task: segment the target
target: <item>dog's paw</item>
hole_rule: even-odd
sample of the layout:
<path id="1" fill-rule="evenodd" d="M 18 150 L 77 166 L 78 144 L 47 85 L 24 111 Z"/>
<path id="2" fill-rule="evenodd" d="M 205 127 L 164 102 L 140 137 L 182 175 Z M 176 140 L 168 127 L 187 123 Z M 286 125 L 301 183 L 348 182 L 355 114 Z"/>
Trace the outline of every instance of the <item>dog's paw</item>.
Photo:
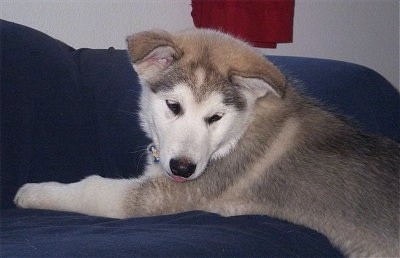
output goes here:
<path id="1" fill-rule="evenodd" d="M 49 202 L 51 202 L 51 192 L 61 184 L 53 182 L 49 182 L 47 183 L 29 183 L 24 185 L 20 188 L 15 196 L 14 201 L 17 207 L 24 208 L 38 208 L 36 209 L 45 208 L 49 205 Z"/>

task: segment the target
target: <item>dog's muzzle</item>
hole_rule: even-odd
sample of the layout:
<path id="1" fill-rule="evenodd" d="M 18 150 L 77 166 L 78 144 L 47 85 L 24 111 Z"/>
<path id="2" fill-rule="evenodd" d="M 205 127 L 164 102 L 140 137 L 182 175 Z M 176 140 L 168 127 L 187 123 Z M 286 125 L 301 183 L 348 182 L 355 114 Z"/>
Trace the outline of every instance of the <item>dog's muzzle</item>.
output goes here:
<path id="1" fill-rule="evenodd" d="M 167 176 L 171 178 L 173 181 L 182 183 L 183 182 L 187 181 L 190 176 L 193 175 L 196 169 L 196 164 L 192 163 L 189 158 L 182 157 L 181 158 L 177 158 L 171 159 L 169 163 L 170 169 L 171 172 L 166 172 Z M 153 162 L 157 163 L 160 162 L 160 155 L 159 151 L 156 146 L 157 145 L 151 144 L 148 146 L 148 150 L 149 154 L 153 157 Z"/>
<path id="2" fill-rule="evenodd" d="M 189 159 L 184 157 L 179 157 L 181 158 L 175 158 L 171 159 L 169 163 L 171 172 L 175 176 L 181 177 L 185 179 L 189 178 L 192 174 L 193 175 L 196 169 L 196 164 L 193 164 Z"/>

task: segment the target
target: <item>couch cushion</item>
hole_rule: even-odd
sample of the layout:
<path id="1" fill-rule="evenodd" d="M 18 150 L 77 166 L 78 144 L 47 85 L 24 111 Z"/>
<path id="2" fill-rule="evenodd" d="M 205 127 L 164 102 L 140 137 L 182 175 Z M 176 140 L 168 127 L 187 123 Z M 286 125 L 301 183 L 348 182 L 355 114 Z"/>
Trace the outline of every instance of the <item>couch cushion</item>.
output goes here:
<path id="1" fill-rule="evenodd" d="M 1 123 L 1 151 L 2 155 L 1 170 L 1 208 L 13 207 L 12 198 L 19 186 L 27 182 L 39 182 L 48 181 L 71 182 L 77 181 L 89 175 L 96 174 L 108 177 L 133 177 L 141 174 L 145 160 L 144 153 L 149 142 L 139 127 L 137 116 L 137 102 L 140 89 L 137 81 L 137 77 L 129 63 L 127 52 L 123 50 L 107 49 L 99 50 L 85 49 L 75 50 L 61 42 L 33 29 L 1 20 Z"/>
<path id="2" fill-rule="evenodd" d="M 193 257 L 327 257 L 341 257 L 340 253 L 332 247 L 325 237 L 309 229 L 265 216 L 248 216 L 224 217 L 214 214 L 196 211 L 173 215 L 121 220 L 93 217 L 70 213 L 34 210 L 2 210 L 1 230 L 1 256 L 6 257 L 100 257 Z"/>
<path id="3" fill-rule="evenodd" d="M 101 170 L 96 173 L 106 177 L 135 177 L 141 174 L 146 160 L 146 147 L 150 142 L 145 136 L 144 132 L 140 129 L 137 112 L 140 89 L 138 82 L 138 78 L 131 65 L 126 51 L 111 48 L 102 50 L 88 49 L 82 49 L 78 50 L 73 53 L 75 61 L 79 71 L 79 84 L 87 104 L 91 107 L 87 119 L 93 119 L 95 126 L 94 133 L 99 152 L 97 158 L 101 160 Z"/>
<path id="4" fill-rule="evenodd" d="M 42 33 L 26 27 L 2 21 L 0 25 L 1 33 L 1 143 L 1 208 L 12 206 L 12 197 L 22 184 L 29 181 L 34 182 L 56 179 L 63 182 L 75 181 L 82 178 L 81 171 L 97 171 L 98 165 L 97 152 L 92 135 L 94 124 L 87 112 L 88 106 L 82 97 L 76 65 L 70 54 L 74 50 L 62 43 L 53 39 Z"/>
<path id="5" fill-rule="evenodd" d="M 294 80 L 298 89 L 306 94 L 319 100 L 321 104 L 339 114 L 341 114 L 349 118 L 365 131 L 375 134 L 389 137 L 400 142 L 400 99 L 399 92 L 383 77 L 375 71 L 364 66 L 342 61 L 313 58 L 277 56 L 269 56 L 268 58 L 284 72 L 290 79 Z"/>

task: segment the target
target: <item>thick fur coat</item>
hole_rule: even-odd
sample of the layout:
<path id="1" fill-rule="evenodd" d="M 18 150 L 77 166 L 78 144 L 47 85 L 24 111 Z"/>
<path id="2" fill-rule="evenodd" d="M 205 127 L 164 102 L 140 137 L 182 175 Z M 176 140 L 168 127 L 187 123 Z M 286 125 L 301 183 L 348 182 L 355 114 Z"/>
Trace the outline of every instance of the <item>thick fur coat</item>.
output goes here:
<path id="1" fill-rule="evenodd" d="M 127 39 L 129 56 L 142 84 L 140 119 L 144 130 L 154 143 L 160 161 L 156 162 L 150 154 L 145 176 L 137 179 L 109 179 L 93 176 L 76 183 L 67 185 L 56 183 L 27 184 L 20 189 L 15 198 L 16 204 L 24 208 L 40 208 L 73 211 L 93 215 L 121 218 L 175 213 L 193 210 L 205 210 L 227 216 L 246 214 L 265 214 L 309 227 L 324 234 L 348 256 L 399 256 L 399 188 L 400 146 L 397 142 L 363 133 L 344 119 L 320 108 L 318 104 L 296 92 L 282 73 L 272 64 L 245 43 L 223 33 L 207 30 L 194 30 L 175 34 L 159 31 L 148 31 L 135 34 Z"/>

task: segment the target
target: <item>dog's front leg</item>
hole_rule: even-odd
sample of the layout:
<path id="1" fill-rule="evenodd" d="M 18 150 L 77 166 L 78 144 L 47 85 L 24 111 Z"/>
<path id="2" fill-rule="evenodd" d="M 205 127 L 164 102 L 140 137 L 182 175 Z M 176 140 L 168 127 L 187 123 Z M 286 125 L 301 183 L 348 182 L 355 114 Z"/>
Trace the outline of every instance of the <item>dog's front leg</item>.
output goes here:
<path id="1" fill-rule="evenodd" d="M 69 184 L 63 184 L 54 182 L 40 183 L 32 183 L 26 184 L 20 188 L 15 197 L 14 201 L 16 205 L 22 208 L 48 209 L 53 210 L 77 212 L 90 215 L 117 218 L 122 218 L 126 217 L 123 206 L 126 195 L 130 186 L 135 184 L 137 180 L 119 179 L 109 179 L 98 176 L 90 176 L 78 182 Z"/>

